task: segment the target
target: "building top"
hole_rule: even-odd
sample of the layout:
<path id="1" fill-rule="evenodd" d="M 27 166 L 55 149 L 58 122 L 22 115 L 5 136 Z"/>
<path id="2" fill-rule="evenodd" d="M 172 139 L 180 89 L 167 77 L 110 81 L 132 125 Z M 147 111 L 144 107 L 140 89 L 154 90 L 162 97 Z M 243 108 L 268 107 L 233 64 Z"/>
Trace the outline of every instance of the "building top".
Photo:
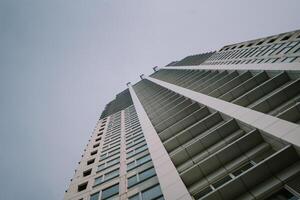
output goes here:
<path id="1" fill-rule="evenodd" d="M 108 116 L 124 109 L 128 107 L 133 104 L 130 94 L 128 89 L 125 90 L 116 95 L 116 98 L 106 105 L 105 109 L 104 110 L 101 115 L 100 119 L 104 118 Z"/>
<path id="2" fill-rule="evenodd" d="M 195 65 L 199 65 L 206 61 L 213 53 L 214 55 L 214 52 L 210 52 L 206 53 L 200 54 L 188 56 L 179 61 L 174 61 L 168 64 L 167 66 L 185 66 L 190 65 L 188 66 Z"/>

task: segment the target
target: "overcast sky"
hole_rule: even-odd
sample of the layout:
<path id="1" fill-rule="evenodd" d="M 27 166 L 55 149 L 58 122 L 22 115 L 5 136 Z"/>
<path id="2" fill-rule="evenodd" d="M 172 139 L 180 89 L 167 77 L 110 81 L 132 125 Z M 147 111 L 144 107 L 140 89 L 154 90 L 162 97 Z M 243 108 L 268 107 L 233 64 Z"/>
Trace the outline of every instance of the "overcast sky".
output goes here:
<path id="1" fill-rule="evenodd" d="M 150 74 L 154 65 L 164 65 L 189 55 L 220 49 L 224 45 L 293 30 L 300 28 L 300 0 L 221 0 L 183 1 L 166 0 L 18 0 L 0 0 L 0 135 L 0 199 L 7 200 L 27 199 L 32 200 L 51 200 L 62 199 L 89 137 L 105 105 L 114 98 L 115 94 L 125 89 L 127 81 L 136 82 L 141 73 Z"/>

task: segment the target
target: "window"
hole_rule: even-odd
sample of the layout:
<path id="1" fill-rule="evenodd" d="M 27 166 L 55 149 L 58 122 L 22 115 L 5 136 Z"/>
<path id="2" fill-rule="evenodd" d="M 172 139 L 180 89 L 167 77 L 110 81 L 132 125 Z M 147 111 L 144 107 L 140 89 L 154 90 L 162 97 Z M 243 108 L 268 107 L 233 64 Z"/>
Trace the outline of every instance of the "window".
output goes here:
<path id="1" fill-rule="evenodd" d="M 300 48 L 296 49 L 293 53 L 295 53 L 300 52 Z"/>
<path id="2" fill-rule="evenodd" d="M 268 200 L 295 200 L 299 199 L 299 198 L 287 190 L 288 189 L 283 188 L 277 192 L 270 197 L 266 199 Z"/>
<path id="3" fill-rule="evenodd" d="M 79 185 L 78 186 L 78 192 L 80 192 L 86 189 L 88 184 L 88 182 L 84 182 L 86 183 L 83 183 Z"/>
<path id="4" fill-rule="evenodd" d="M 296 58 L 294 57 L 288 57 L 284 59 L 281 61 L 285 63 L 293 62 Z"/>
<path id="5" fill-rule="evenodd" d="M 101 140 L 101 137 L 100 137 L 96 139 L 95 142 L 97 142 Z"/>
<path id="6" fill-rule="evenodd" d="M 145 141 L 145 138 L 143 137 L 137 140 L 132 141 L 126 144 L 127 145 L 126 149 L 128 149 L 136 145 L 140 144 Z"/>
<path id="7" fill-rule="evenodd" d="M 226 176 L 220 179 L 214 183 L 212 184 L 214 188 L 217 188 L 221 186 L 232 179 L 229 175 Z"/>
<path id="8" fill-rule="evenodd" d="M 131 157 L 148 149 L 147 145 L 145 144 L 141 146 L 136 148 L 137 149 L 132 150 L 127 153 L 127 158 Z"/>
<path id="9" fill-rule="evenodd" d="M 156 199 L 160 197 L 162 197 L 162 192 L 159 185 L 155 185 L 157 186 L 151 187 L 151 188 L 146 190 L 142 192 L 142 200 L 149 200 Z"/>
<path id="10" fill-rule="evenodd" d="M 261 41 L 257 43 L 257 45 L 261 45 L 264 41 Z"/>
<path id="11" fill-rule="evenodd" d="M 100 143 L 98 143 L 94 145 L 93 148 L 99 147 Z"/>
<path id="12" fill-rule="evenodd" d="M 288 40 L 291 36 L 292 35 L 287 35 L 289 36 L 286 36 L 280 40 L 283 41 Z"/>
<path id="13" fill-rule="evenodd" d="M 207 194 L 211 192 L 212 190 L 213 189 L 209 186 L 205 188 L 204 189 L 197 193 L 196 193 L 194 197 L 196 198 L 194 199 L 200 199 L 206 195 Z"/>
<path id="14" fill-rule="evenodd" d="M 98 200 L 99 198 L 99 192 L 92 194 L 90 198 L 90 200 Z"/>
<path id="15" fill-rule="evenodd" d="M 114 170 L 98 177 L 96 179 L 95 177 L 94 186 L 96 186 L 112 179 L 118 176 L 119 176 L 119 169 L 115 169 L 117 170 Z"/>
<path id="16" fill-rule="evenodd" d="M 95 159 L 90 159 L 92 160 L 87 161 L 87 165 L 89 165 L 95 162 Z"/>
<path id="17" fill-rule="evenodd" d="M 108 161 L 107 160 L 107 164 L 108 166 L 115 165 L 113 164 L 119 163 L 120 159 L 119 157 Z"/>
<path id="18" fill-rule="evenodd" d="M 101 199 L 103 199 L 103 200 L 118 194 L 119 192 L 119 184 L 117 184 L 115 185 L 103 190 L 102 192 Z"/>
<path id="19" fill-rule="evenodd" d="M 139 194 L 136 194 L 136 195 L 129 197 L 128 200 L 140 200 Z"/>
<path id="20" fill-rule="evenodd" d="M 83 177 L 85 177 L 91 174 L 92 170 L 93 169 L 90 169 L 83 172 Z"/>
<path id="21" fill-rule="evenodd" d="M 272 39 L 267 42 L 270 43 L 271 43 L 275 41 L 277 39 L 275 38 Z"/>
<path id="22" fill-rule="evenodd" d="M 100 136 L 104 133 L 102 132 L 98 134 L 96 135 L 99 136 Z"/>
<path id="23" fill-rule="evenodd" d="M 136 160 L 137 161 L 137 165 L 142 164 L 150 160 L 151 159 L 149 154 Z"/>
<path id="24" fill-rule="evenodd" d="M 140 172 L 137 174 L 129 178 L 128 179 L 128 188 L 129 188 L 135 185 L 152 177 L 156 175 L 154 168 L 152 168 L 154 167 L 150 168 L 141 172 Z"/>
<path id="25" fill-rule="evenodd" d="M 100 156 L 101 161 L 102 160 L 106 158 L 120 153 L 120 149 L 118 148 L 111 151 L 107 152 L 106 152 Z"/>
<path id="26" fill-rule="evenodd" d="M 133 161 L 127 164 L 127 170 L 129 170 L 135 167 L 135 161 Z"/>
<path id="27" fill-rule="evenodd" d="M 114 165 L 119 163 L 120 161 L 120 157 L 116 157 L 118 158 L 115 158 L 106 162 L 107 163 L 103 163 L 98 166 L 97 172 L 98 172 L 107 168 L 108 167 L 110 167 Z"/>
<path id="28" fill-rule="evenodd" d="M 97 171 L 99 171 L 105 168 L 105 163 L 104 163 L 100 165 L 99 164 Z"/>
<path id="29" fill-rule="evenodd" d="M 92 152 L 91 153 L 90 155 L 92 156 L 96 154 L 97 154 L 98 151 L 96 150 Z"/>
<path id="30" fill-rule="evenodd" d="M 103 181 L 103 176 L 102 176 L 95 178 L 94 185 L 94 186 L 97 185 L 101 184 Z"/>
<path id="31" fill-rule="evenodd" d="M 137 175 L 135 175 L 133 176 L 128 178 L 128 188 L 129 188 L 137 184 L 138 182 L 138 180 Z"/>
<path id="32" fill-rule="evenodd" d="M 233 175 L 236 176 L 237 176 L 241 174 L 252 167 L 253 166 L 254 166 L 252 162 L 248 162 L 250 163 L 247 163 L 241 167 L 232 172 Z"/>
<path id="33" fill-rule="evenodd" d="M 156 174 L 154 168 L 149 168 L 151 169 L 148 169 L 144 171 L 139 173 L 139 180 L 142 181 L 143 181 L 150 178 L 151 177 L 152 177 Z"/>
<path id="34" fill-rule="evenodd" d="M 140 193 L 138 193 L 128 198 L 130 200 L 155 200 L 153 199 L 158 200 L 164 200 L 163 195 L 161 189 L 159 185 L 154 185 L 156 186 L 153 186 L 145 190 Z"/>
<path id="35" fill-rule="evenodd" d="M 119 169 L 115 169 L 117 170 L 114 170 L 105 174 L 105 180 L 109 180 L 118 176 L 119 176 Z"/>

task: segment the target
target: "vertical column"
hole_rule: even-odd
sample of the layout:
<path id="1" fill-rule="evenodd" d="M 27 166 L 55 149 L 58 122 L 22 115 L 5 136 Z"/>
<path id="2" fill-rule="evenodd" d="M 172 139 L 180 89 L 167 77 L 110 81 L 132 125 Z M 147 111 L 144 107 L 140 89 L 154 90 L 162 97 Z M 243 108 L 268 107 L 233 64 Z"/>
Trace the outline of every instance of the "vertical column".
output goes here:
<path id="1" fill-rule="evenodd" d="M 127 193 L 126 182 L 126 153 L 125 136 L 125 117 L 124 110 L 122 110 L 121 113 L 121 138 L 120 155 L 120 184 L 119 189 L 120 199 L 122 200 L 126 200 L 127 198 L 126 191 Z"/>
<path id="2" fill-rule="evenodd" d="M 129 90 L 140 122 L 148 147 L 158 179 L 165 199 L 168 200 L 193 200 L 189 193 L 187 189 L 181 179 L 166 150 L 165 149 L 157 133 L 145 111 L 134 90 L 130 84 L 128 84 Z"/>

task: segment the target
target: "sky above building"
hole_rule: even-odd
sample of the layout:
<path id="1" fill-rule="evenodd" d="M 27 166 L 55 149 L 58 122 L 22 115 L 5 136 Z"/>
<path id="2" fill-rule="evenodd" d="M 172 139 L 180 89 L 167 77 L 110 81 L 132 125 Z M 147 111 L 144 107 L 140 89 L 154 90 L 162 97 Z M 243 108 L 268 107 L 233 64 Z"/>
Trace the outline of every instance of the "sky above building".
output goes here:
<path id="1" fill-rule="evenodd" d="M 172 61 L 181 59 L 188 55 L 202 53 L 220 49 L 224 45 L 294 30 L 300 29 L 299 0 L 230 0 L 226 1 L 220 0 L 180 0 L 153 0 L 149 1 L 131 0 L 0 0 L 0 110 L 0 199 L 38 199 L 49 200 L 62 199 L 77 166 L 84 148 L 104 107 L 119 92 L 125 89 L 128 81 L 135 82 L 139 80 L 139 74 L 152 74 L 152 67 L 165 65 Z"/>

